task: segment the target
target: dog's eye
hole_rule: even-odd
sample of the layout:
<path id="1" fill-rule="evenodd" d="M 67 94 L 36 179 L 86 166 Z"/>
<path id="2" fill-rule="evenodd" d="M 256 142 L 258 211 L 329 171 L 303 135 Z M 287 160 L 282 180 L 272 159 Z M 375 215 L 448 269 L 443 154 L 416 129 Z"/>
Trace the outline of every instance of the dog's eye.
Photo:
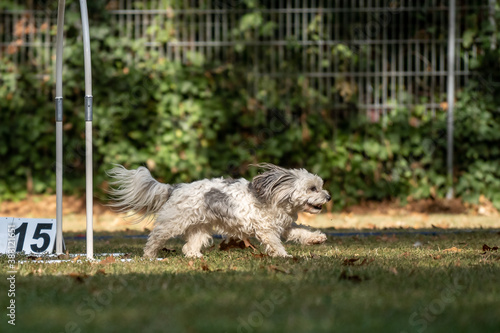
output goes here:
<path id="1" fill-rule="evenodd" d="M 317 192 L 317 188 L 314 186 L 315 187 L 311 187 L 310 190 L 310 191 Z"/>

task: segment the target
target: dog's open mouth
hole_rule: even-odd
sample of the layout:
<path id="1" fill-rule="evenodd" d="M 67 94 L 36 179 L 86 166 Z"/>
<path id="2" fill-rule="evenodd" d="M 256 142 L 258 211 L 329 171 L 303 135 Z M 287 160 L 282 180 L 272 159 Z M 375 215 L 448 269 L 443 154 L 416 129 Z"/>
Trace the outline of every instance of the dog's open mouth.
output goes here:
<path id="1" fill-rule="evenodd" d="M 306 205 L 307 211 L 312 212 L 317 211 L 321 211 L 322 209 L 322 205 L 316 205 L 308 203 Z"/>

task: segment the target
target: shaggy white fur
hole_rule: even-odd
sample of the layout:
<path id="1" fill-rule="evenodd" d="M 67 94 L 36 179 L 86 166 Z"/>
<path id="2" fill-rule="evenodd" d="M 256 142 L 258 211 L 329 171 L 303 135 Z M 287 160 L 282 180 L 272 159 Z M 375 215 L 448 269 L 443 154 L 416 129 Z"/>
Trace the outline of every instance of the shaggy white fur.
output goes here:
<path id="1" fill-rule="evenodd" d="M 289 257 L 281 241 L 280 237 L 303 244 L 319 244 L 326 241 L 326 235 L 318 231 L 313 232 L 295 224 L 298 212 L 303 211 L 315 214 L 319 213 L 325 203 L 331 199 L 327 191 L 322 189 L 323 179 L 302 169 L 286 169 L 270 164 L 265 163 L 257 165 L 265 170 L 250 182 L 245 179 L 229 179 L 217 178 L 173 185 L 159 183 L 151 175 L 148 169 L 140 167 L 136 170 L 128 170 L 122 166 L 118 166 L 108 171 L 108 175 L 113 179 L 111 193 L 114 202 L 110 205 L 120 211 L 131 213 L 136 222 L 149 217 L 155 217 L 155 226 L 148 238 L 144 253 L 145 257 L 152 258 L 157 256 L 158 251 L 169 238 L 183 236 L 187 241 L 183 248 L 183 253 L 188 257 L 202 257 L 201 249 L 211 244 L 213 232 L 242 239 L 256 237 L 265 247 L 267 253 L 272 256 Z"/>

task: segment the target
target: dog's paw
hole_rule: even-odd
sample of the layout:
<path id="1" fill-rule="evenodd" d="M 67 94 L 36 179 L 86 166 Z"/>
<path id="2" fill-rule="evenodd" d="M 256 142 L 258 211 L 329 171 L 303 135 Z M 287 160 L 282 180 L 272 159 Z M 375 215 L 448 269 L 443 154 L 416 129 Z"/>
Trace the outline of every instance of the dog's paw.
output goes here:
<path id="1" fill-rule="evenodd" d="M 270 254 L 271 257 L 284 258 L 292 258 L 293 256 L 287 253 L 273 253 L 275 254 Z"/>
<path id="2" fill-rule="evenodd" d="M 319 232 L 315 232 L 317 233 L 313 233 L 310 237 L 308 237 L 305 243 L 307 245 L 321 244 L 325 242 L 327 240 L 327 236 L 323 233 Z"/>

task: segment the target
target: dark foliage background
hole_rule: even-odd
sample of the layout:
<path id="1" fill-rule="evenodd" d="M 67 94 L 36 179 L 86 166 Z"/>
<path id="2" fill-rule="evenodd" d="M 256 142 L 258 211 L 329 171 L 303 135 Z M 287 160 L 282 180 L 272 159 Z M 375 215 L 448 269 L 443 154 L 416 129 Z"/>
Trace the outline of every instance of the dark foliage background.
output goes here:
<path id="1" fill-rule="evenodd" d="M 289 167 L 304 167 L 325 179 L 337 209 L 364 200 L 439 198 L 446 194 L 446 110 L 442 110 L 433 117 L 421 108 L 395 107 L 383 121 L 372 121 L 353 107 L 349 112 L 337 113 L 329 107 L 329 100 L 308 84 L 307 78 L 299 75 L 292 78 L 264 78 L 258 82 L 255 95 L 246 88 L 251 84 L 245 63 L 208 63 L 201 55 L 193 53 L 188 63 L 169 62 L 154 52 L 148 52 L 143 40 L 128 40 L 119 38 L 104 9 L 94 8 L 91 17 L 92 62 L 94 77 L 94 147 L 95 183 L 97 188 L 106 189 L 106 171 L 115 162 L 131 168 L 146 164 L 161 181 L 171 183 L 192 181 L 200 178 L 221 176 L 250 177 L 258 172 L 248 164 L 266 161 Z M 53 193 L 55 186 L 55 131 L 53 106 L 54 86 L 52 67 L 44 73 L 35 73 L 30 64 L 16 65 L 6 57 L 0 61 L 0 198 L 5 199 L 20 199 L 28 193 Z M 476 18 L 476 29 L 464 35 L 464 42 L 470 43 L 472 36 L 481 50 L 478 64 L 474 64 L 478 74 L 457 96 L 455 131 L 455 195 L 474 203 L 483 194 L 500 209 L 500 93 L 500 52 L 490 44 L 497 42 L 497 29 L 487 21 Z M 64 190 L 68 193 L 84 193 L 83 53 L 79 33 L 78 4 L 70 1 L 67 11 L 64 59 Z M 251 34 L 268 34 L 273 25 L 258 18 L 258 5 L 244 2 L 256 10 L 241 18 L 240 34 L 249 38 L 260 37 Z M 280 65 L 293 72 L 301 60 L 297 51 L 297 59 Z M 354 61 L 357 54 L 344 50 L 336 55 Z M 96 1 L 91 6 L 104 6 L 105 2 Z M 314 52 L 318 46 L 311 45 L 307 52 Z M 239 52 L 249 52 L 243 43 Z M 289 44 L 290 52 L 297 46 Z"/>

